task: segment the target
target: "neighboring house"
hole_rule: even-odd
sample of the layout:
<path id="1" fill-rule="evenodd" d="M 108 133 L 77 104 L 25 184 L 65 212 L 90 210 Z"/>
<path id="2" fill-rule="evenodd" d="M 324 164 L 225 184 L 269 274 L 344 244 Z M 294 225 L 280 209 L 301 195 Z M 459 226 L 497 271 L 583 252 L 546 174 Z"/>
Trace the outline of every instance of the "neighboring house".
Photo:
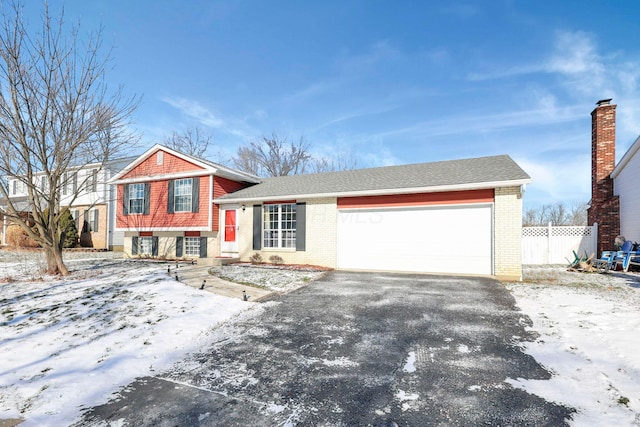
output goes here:
<path id="1" fill-rule="evenodd" d="M 90 164 L 77 168 L 70 168 L 63 176 L 63 183 L 60 196 L 60 207 L 68 207 L 75 220 L 80 238 L 79 245 L 86 247 L 114 250 L 122 250 L 124 233 L 115 231 L 115 187 L 107 183 L 110 178 L 133 160 L 133 158 L 124 158 L 109 161 L 104 164 Z M 26 195 L 27 191 L 23 182 L 15 178 L 9 178 L 9 196 L 18 211 L 29 212 L 30 208 Z M 38 187 L 43 191 L 47 190 L 48 184 L 43 174 L 36 174 L 34 178 Z M 6 231 L 10 221 L 5 216 L 2 227 L 2 244 L 6 244 Z"/>
<path id="2" fill-rule="evenodd" d="M 623 235 L 627 240 L 640 241 L 640 188 L 637 181 L 640 176 L 640 137 L 636 140 L 622 157 L 619 163 L 615 163 L 615 152 L 616 140 L 615 136 L 616 118 L 615 111 L 616 105 L 610 103 L 611 99 L 605 99 L 598 102 L 592 114 L 592 196 L 588 213 L 588 225 L 598 224 L 598 252 L 614 249 L 614 241 L 617 235 Z"/>
<path id="3" fill-rule="evenodd" d="M 253 175 L 238 171 L 158 145 L 155 145 L 114 176 L 111 182 L 117 186 L 117 211 L 116 230 L 124 232 L 124 253 L 130 256 L 146 256 L 172 259 L 179 258 L 214 258 L 220 255 L 219 206 L 213 203 L 213 199 L 261 181 Z M 232 221 L 230 213 L 226 213 L 228 222 Z"/>
<path id="4" fill-rule="evenodd" d="M 256 254 L 264 261 L 317 265 L 341 269 L 493 275 L 506 280 L 520 280 L 522 273 L 521 259 L 522 197 L 530 178 L 509 156 L 501 156 L 263 179 L 156 145 L 117 174 L 111 182 L 117 185 L 118 209 L 116 229 L 125 232 L 125 255 L 166 258 L 209 258 L 224 257 L 246 261 Z"/>

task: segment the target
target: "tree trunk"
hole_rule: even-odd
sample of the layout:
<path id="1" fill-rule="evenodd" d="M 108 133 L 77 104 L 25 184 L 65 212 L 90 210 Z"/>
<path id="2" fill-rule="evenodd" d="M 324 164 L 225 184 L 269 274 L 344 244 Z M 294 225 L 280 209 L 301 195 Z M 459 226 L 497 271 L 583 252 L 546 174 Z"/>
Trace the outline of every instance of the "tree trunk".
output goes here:
<path id="1" fill-rule="evenodd" d="M 63 261 L 62 252 L 62 248 L 58 245 L 54 245 L 45 248 L 46 257 L 47 263 L 47 273 L 53 275 L 61 275 L 65 276 L 69 274 L 69 271 L 65 265 Z"/>

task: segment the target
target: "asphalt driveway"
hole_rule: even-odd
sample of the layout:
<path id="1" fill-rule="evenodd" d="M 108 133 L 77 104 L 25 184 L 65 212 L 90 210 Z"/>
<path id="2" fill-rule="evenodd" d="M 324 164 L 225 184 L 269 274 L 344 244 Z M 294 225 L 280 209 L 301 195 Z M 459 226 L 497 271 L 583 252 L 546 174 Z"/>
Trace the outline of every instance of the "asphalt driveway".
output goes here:
<path id="1" fill-rule="evenodd" d="M 111 403 L 88 410 L 80 426 L 92 423 L 139 426 L 199 426 L 265 425 L 345 426 L 358 425 L 393 426 L 563 425 L 573 411 L 511 387 L 505 380 L 520 378 L 546 380 L 551 376 L 532 358 L 521 351 L 519 344 L 534 338 L 524 329 L 530 320 L 515 309 L 514 300 L 499 283 L 491 279 L 366 273 L 332 272 L 316 282 L 289 294 L 275 297 L 260 309 L 223 326 L 214 335 L 214 341 L 197 354 L 156 377 L 141 378 L 127 387 Z"/>

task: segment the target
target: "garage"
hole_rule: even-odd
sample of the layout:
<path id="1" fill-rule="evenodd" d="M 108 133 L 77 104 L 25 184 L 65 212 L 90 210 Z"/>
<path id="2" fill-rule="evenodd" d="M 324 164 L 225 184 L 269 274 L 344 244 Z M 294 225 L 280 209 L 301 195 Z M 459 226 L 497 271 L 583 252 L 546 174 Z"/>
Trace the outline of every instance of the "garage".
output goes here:
<path id="1" fill-rule="evenodd" d="M 337 220 L 337 265 L 338 269 L 373 270 L 489 275 L 493 274 L 492 243 L 492 204 L 474 204 L 467 205 L 386 207 L 339 209 Z"/>

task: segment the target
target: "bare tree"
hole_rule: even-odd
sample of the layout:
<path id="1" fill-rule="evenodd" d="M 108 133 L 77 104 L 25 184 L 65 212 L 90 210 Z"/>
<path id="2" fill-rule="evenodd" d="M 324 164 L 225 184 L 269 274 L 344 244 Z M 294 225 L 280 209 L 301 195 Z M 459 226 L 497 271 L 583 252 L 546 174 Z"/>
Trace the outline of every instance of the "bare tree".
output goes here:
<path id="1" fill-rule="evenodd" d="M 289 143 L 286 137 L 282 138 L 275 133 L 270 137 L 262 137 L 262 141 L 258 142 L 250 142 L 249 147 L 242 147 L 238 149 L 237 156 L 232 160 L 235 167 L 250 173 L 260 176 L 269 176 L 273 177 L 278 176 L 301 174 L 305 172 L 312 158 L 309 152 L 309 144 L 305 142 L 304 137 L 300 137 L 299 141 Z"/>
<path id="2" fill-rule="evenodd" d="M 200 128 L 196 127 L 197 128 L 189 128 L 181 133 L 174 131 L 166 138 L 166 146 L 182 153 L 202 158 L 204 156 L 208 149 L 212 139 L 211 135 L 204 132 Z"/>
<path id="3" fill-rule="evenodd" d="M 574 203 L 569 209 L 568 215 L 569 219 L 570 225 L 587 225 L 587 215 L 588 203 L 584 202 L 580 202 L 578 203 Z"/>
<path id="4" fill-rule="evenodd" d="M 325 157 L 317 158 L 313 158 L 310 167 L 310 171 L 313 173 L 332 172 L 346 170 L 351 170 L 357 168 L 357 159 L 350 155 L 348 156 L 343 156 L 335 158 L 329 158 Z"/>
<path id="5" fill-rule="evenodd" d="M 79 180 L 77 171 L 87 164 L 102 165 L 133 141 L 127 130 L 129 116 L 139 103 L 137 98 L 124 99 L 121 88 L 108 87 L 104 79 L 110 54 L 102 55 L 101 31 L 88 35 L 87 39 L 80 39 L 78 24 L 65 31 L 62 12 L 58 18 L 53 18 L 45 2 L 40 31 L 29 34 L 20 3 L 14 3 L 12 8 L 2 11 L 0 26 L 0 172 L 4 178 L 0 184 L 0 192 L 4 199 L 5 208 L 3 213 L 15 224 L 19 226 L 45 250 L 48 273 L 65 275 L 69 273 L 61 255 L 66 233 L 62 221 L 66 210 L 61 208 L 61 197 L 67 206 L 74 202 L 89 177 Z M 9 182 L 19 184 L 28 202 L 29 215 L 25 216 L 22 207 L 11 198 L 16 193 L 9 190 Z M 76 179 L 73 186 L 67 184 Z M 67 195 L 61 195 L 63 187 Z"/>
<path id="6" fill-rule="evenodd" d="M 535 208 L 530 208 L 524 211 L 523 216 L 523 226 L 545 226 L 549 224 L 560 226 L 567 225 L 586 225 L 586 217 L 587 203 L 576 203 L 567 209 L 564 203 L 560 202 L 554 205 L 545 205 Z"/>
<path id="7" fill-rule="evenodd" d="M 258 142 L 251 142 L 248 146 L 240 147 L 237 152 L 237 156 L 230 161 L 237 168 L 258 176 L 268 177 L 311 173 L 330 172 L 355 169 L 358 161 L 352 156 L 321 157 L 312 155 L 310 151 L 310 145 L 301 136 L 297 143 L 289 143 L 286 137 L 281 138 L 274 132 L 271 137 L 264 137 Z"/>

